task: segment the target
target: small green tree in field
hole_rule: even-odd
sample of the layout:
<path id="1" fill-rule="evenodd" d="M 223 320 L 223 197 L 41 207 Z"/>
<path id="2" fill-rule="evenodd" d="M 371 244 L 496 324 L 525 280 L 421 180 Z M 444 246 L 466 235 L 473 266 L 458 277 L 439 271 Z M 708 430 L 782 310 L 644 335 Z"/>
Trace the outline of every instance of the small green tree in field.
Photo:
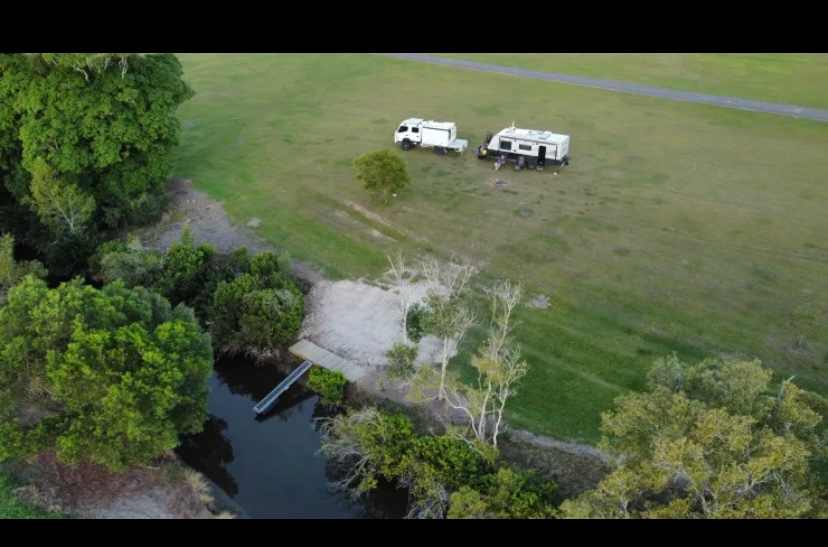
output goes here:
<path id="1" fill-rule="evenodd" d="M 354 160 L 353 165 L 355 178 L 363 183 L 366 190 L 380 197 L 386 205 L 390 202 L 391 197 L 397 194 L 409 184 L 410 180 L 405 163 L 398 154 L 390 150 L 381 150 L 367 153 Z"/>
<path id="2" fill-rule="evenodd" d="M 333 405 L 337 405 L 341 404 L 344 398 L 344 393 L 347 380 L 341 372 L 328 370 L 320 367 L 313 367 L 310 372 L 308 384 L 309 388 L 320 395 L 323 404 Z"/>

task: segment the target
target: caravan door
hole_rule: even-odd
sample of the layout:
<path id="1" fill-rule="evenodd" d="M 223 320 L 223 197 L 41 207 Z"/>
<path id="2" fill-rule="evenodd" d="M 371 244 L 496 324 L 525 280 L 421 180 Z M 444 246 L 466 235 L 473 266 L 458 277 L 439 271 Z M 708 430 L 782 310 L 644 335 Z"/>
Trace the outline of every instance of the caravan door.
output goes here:
<path id="1" fill-rule="evenodd" d="M 545 164 L 546 154 L 546 146 L 541 145 L 538 149 L 538 163 L 539 165 L 543 165 Z"/>

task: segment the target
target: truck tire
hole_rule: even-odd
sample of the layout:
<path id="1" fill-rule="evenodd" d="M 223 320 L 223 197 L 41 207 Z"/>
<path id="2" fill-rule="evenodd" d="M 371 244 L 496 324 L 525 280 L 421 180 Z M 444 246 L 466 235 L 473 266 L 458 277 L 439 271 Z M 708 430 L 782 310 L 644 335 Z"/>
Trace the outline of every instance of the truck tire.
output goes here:
<path id="1" fill-rule="evenodd" d="M 402 150 L 407 151 L 411 149 L 412 148 L 412 144 L 410 140 L 406 139 L 404 139 L 401 144 L 401 146 Z"/>
<path id="2" fill-rule="evenodd" d="M 439 146 L 435 146 L 433 150 L 435 151 L 433 152 L 439 155 L 446 155 L 447 152 L 445 148 Z"/>

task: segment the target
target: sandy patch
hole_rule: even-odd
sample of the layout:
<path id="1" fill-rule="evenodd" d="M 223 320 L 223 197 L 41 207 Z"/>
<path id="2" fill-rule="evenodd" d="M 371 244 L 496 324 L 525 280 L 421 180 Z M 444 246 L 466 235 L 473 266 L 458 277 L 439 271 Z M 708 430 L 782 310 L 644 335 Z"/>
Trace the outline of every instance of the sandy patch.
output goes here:
<path id="1" fill-rule="evenodd" d="M 335 282 L 322 281 L 315 284 L 306 299 L 308 312 L 300 336 L 311 340 L 320 346 L 353 362 L 358 366 L 382 367 L 388 364 L 385 354 L 396 343 L 404 341 L 402 330 L 402 314 L 398 305 L 398 298 L 393 291 L 359 281 L 344 280 Z M 425 336 L 419 341 L 417 364 L 439 362 L 442 343 L 434 336 Z M 414 302 L 423 302 L 429 289 L 425 283 L 414 284 Z M 450 347 L 450 355 L 456 354 L 456 347 Z"/>

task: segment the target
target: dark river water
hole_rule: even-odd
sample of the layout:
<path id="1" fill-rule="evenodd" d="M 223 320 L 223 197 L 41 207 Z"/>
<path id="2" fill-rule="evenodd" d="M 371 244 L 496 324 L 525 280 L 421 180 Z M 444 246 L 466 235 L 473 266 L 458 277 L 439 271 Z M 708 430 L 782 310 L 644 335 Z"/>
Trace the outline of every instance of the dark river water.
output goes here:
<path id="1" fill-rule="evenodd" d="M 405 512 L 406 494 L 386 485 L 380 488 L 366 500 L 354 503 L 343 492 L 333 492 L 329 487 L 330 476 L 325 458 L 319 455 L 320 435 L 313 420 L 325 412 L 317 396 L 297 383 L 282 395 L 276 406 L 265 416 L 257 417 L 251 408 L 287 375 L 272 366 L 256 366 L 244 359 L 225 359 L 217 362 L 210 383 L 209 410 L 210 416 L 202 433 L 185 437 L 177 452 L 185 462 L 208 477 L 250 518 L 400 518 Z"/>

